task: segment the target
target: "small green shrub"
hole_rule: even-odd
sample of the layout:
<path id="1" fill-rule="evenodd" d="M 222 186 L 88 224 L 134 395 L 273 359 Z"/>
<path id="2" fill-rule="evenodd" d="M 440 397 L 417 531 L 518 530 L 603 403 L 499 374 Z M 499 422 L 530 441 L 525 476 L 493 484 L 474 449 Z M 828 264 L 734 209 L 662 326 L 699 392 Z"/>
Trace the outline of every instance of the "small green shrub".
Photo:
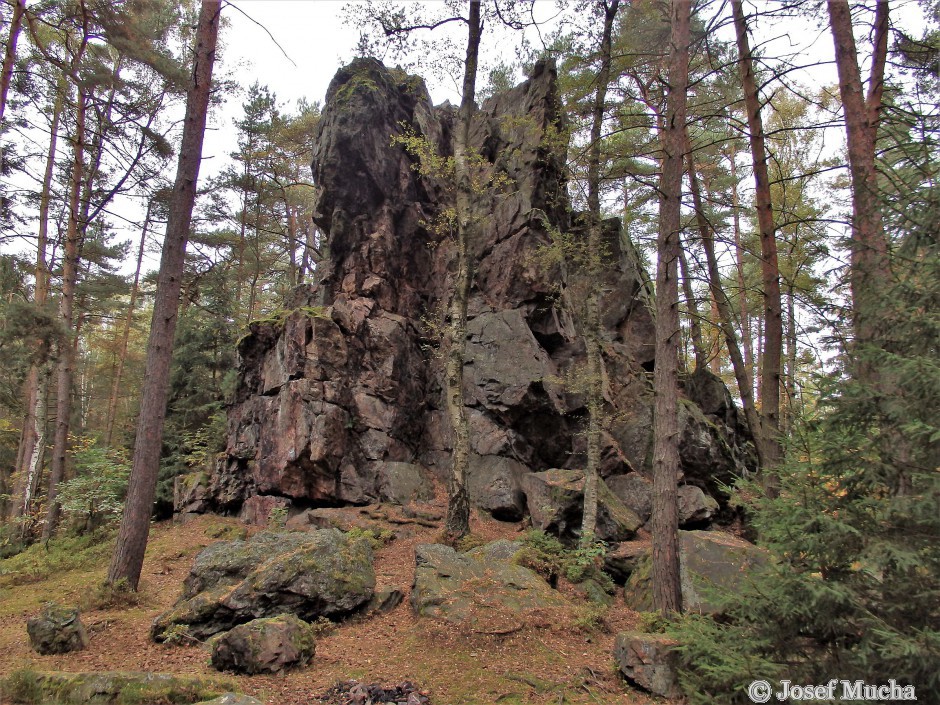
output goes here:
<path id="1" fill-rule="evenodd" d="M 564 570 L 567 560 L 566 556 L 567 551 L 557 538 L 540 530 L 532 529 L 526 533 L 523 539 L 523 547 L 515 556 L 514 561 L 518 564 L 534 571 L 547 580 L 550 584 L 554 584 L 559 576 Z"/>
<path id="2" fill-rule="evenodd" d="M 289 511 L 286 507 L 275 507 L 269 512 L 267 520 L 267 528 L 275 531 L 284 529 L 287 523 Z"/>
<path id="3" fill-rule="evenodd" d="M 386 529 L 373 529 L 355 526 L 346 532 L 348 537 L 354 541 L 362 539 L 368 541 L 373 550 L 377 550 L 394 540 L 395 536 L 393 531 Z"/>
<path id="4" fill-rule="evenodd" d="M 311 630 L 315 638 L 320 638 L 328 635 L 335 631 L 336 627 L 336 624 L 327 618 L 321 615 L 311 622 L 310 623 Z"/>
<path id="5" fill-rule="evenodd" d="M 612 578 L 602 570 L 603 558 L 607 549 L 606 543 L 594 540 L 584 542 L 575 549 L 566 549 L 558 539 L 540 530 L 532 529 L 523 538 L 523 549 L 516 555 L 515 562 L 536 572 L 553 585 L 559 576 L 563 576 L 572 583 L 581 583 L 587 580 L 593 580 L 608 593 L 616 591 Z"/>
<path id="6" fill-rule="evenodd" d="M 608 606 L 591 602 L 580 608 L 578 615 L 573 622 L 574 626 L 582 632 L 595 632 L 606 627 L 605 618 L 608 612 Z"/>

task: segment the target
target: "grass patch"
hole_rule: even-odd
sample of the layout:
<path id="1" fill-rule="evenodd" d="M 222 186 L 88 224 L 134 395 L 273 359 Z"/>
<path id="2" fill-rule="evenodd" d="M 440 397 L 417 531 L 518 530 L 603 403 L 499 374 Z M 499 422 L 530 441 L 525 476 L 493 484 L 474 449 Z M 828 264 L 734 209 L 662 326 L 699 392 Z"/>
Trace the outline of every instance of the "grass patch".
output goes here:
<path id="1" fill-rule="evenodd" d="M 36 543 L 14 556 L 0 560 L 0 587 L 22 585 L 41 581 L 55 574 L 95 565 L 105 560 L 110 556 L 114 535 L 114 529 L 106 529 L 79 536 L 67 536 L 52 539 L 44 543 Z"/>

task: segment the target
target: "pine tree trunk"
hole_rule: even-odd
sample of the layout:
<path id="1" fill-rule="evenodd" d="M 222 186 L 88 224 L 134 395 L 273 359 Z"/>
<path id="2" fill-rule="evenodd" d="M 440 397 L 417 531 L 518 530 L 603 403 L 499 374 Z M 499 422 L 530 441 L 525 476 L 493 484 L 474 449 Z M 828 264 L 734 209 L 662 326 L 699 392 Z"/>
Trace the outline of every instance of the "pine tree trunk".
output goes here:
<path id="1" fill-rule="evenodd" d="M 679 577 L 677 489 L 679 476 L 678 432 L 678 379 L 679 307 L 678 262 L 680 252 L 681 194 L 688 83 L 691 3 L 677 2 L 671 4 L 671 28 L 667 104 L 667 116 L 662 133 L 663 159 L 660 187 L 660 221 L 657 242 L 656 320 L 655 324 L 656 340 L 654 378 L 654 428 L 652 517 L 651 515 L 653 607 L 665 615 L 682 611 Z"/>
<path id="2" fill-rule="evenodd" d="M 175 185 L 173 189 L 154 306 L 132 468 L 120 529 L 106 580 L 113 585 L 124 579 L 134 591 L 138 587 L 147 541 L 157 482 L 166 408 L 170 367 L 177 319 L 185 254 L 194 205 L 206 123 L 221 8 L 221 0 L 203 0 L 197 28 L 192 84 L 189 89 Z"/>
<path id="3" fill-rule="evenodd" d="M 40 441 L 36 430 L 39 426 L 38 419 L 38 408 L 41 403 L 39 389 L 42 376 L 49 373 L 45 368 L 50 350 L 51 340 L 36 340 L 36 354 L 28 373 L 24 389 L 25 414 L 16 467 L 16 484 L 13 492 L 14 500 L 12 516 L 17 519 L 30 507 L 31 498 L 26 496 L 29 491 L 28 478 L 34 476 L 30 470 L 36 446 Z M 49 275 L 47 259 L 49 212 L 59 125 L 64 101 L 64 88 L 58 84 L 50 131 L 50 136 L 42 189 L 40 194 L 34 303 L 37 308 L 45 307 L 49 290 Z M 45 419 L 41 425 L 45 429 Z"/>
<path id="4" fill-rule="evenodd" d="M 875 149 L 882 102 L 889 19 L 889 3 L 877 2 L 874 32 L 874 52 L 871 64 L 868 95 L 864 97 L 852 24 L 850 7 L 847 0 L 828 0 L 827 5 L 834 45 L 840 92 L 845 119 L 849 162 L 853 196 L 853 216 L 850 246 L 850 280 L 853 321 L 856 342 L 862 345 L 876 343 L 876 311 L 878 298 L 890 276 L 887 238 L 879 205 L 880 201 L 875 164 Z M 861 365 L 858 372 L 863 378 L 871 375 L 872 371 Z"/>
<path id="5" fill-rule="evenodd" d="M 735 258 L 739 295 L 740 323 L 744 356 L 746 367 L 746 374 L 750 386 L 752 399 L 754 392 L 755 365 L 751 325 L 751 319 L 748 308 L 747 291 L 744 264 L 744 249 L 742 243 L 740 220 L 740 204 L 735 156 L 732 152 L 729 156 L 731 179 L 733 219 L 733 229 L 735 248 Z"/>
<path id="6" fill-rule="evenodd" d="M 12 77 L 13 67 L 16 56 L 16 49 L 22 24 L 22 20 L 26 5 L 24 0 L 12 0 L 13 9 L 8 40 L 0 73 L 0 122 L 4 116 L 8 92 Z"/>
<path id="7" fill-rule="evenodd" d="M 761 246 L 761 268 L 764 308 L 764 329 L 760 395 L 761 401 L 761 429 L 763 437 L 764 454 L 762 470 L 765 489 L 771 494 L 775 493 L 777 483 L 774 468 L 780 461 L 782 454 L 779 431 L 783 333 L 779 266 L 766 151 L 758 91 L 741 0 L 731 0 L 739 58 L 739 66 L 744 94 L 755 181 L 757 214 Z"/>
<path id="8" fill-rule="evenodd" d="M 466 347 L 467 310 L 472 273 L 469 246 L 469 240 L 472 228 L 471 216 L 472 185 L 467 153 L 471 122 L 475 107 L 475 86 L 481 30 L 480 0 L 471 0 L 469 4 L 468 37 L 461 102 L 455 139 L 454 154 L 457 185 L 456 205 L 457 217 L 456 250 L 457 257 L 454 290 L 450 306 L 450 322 L 447 334 L 447 353 L 445 389 L 446 405 L 454 436 L 454 446 L 445 531 L 450 540 L 455 540 L 469 533 L 469 497 L 466 485 L 470 456 L 469 428 L 463 401 L 463 371 Z"/>
<path id="9" fill-rule="evenodd" d="M 720 327 L 723 334 L 742 402 L 745 418 L 756 445 L 759 463 L 762 463 L 765 451 L 760 426 L 761 421 L 755 403 L 752 384 L 748 372 L 748 368 L 742 355 L 734 329 L 732 306 L 722 286 L 714 242 L 714 235 L 704 215 L 699 183 L 693 157 L 690 152 L 687 157 L 687 169 L 700 236 L 705 254 L 709 283 L 712 299 L 717 309 Z"/>
<path id="10" fill-rule="evenodd" d="M 77 335 L 73 325 L 73 314 L 82 227 L 80 221 L 80 200 L 83 170 L 86 108 L 87 99 L 83 87 L 79 85 L 78 90 L 72 172 L 70 186 L 69 214 L 63 263 L 63 278 L 60 305 L 60 317 L 64 331 L 71 335 Z M 47 498 L 47 512 L 42 534 L 44 542 L 55 533 L 60 515 L 60 507 L 57 500 L 58 484 L 64 477 L 67 460 L 68 440 L 72 407 L 71 396 L 75 350 L 71 340 L 60 341 L 57 380 L 56 422 Z"/>
<path id="11" fill-rule="evenodd" d="M 116 416 L 119 393 L 129 345 L 129 340 L 139 289 L 139 283 L 145 246 L 153 208 L 153 199 L 148 204 L 142 231 L 137 257 L 134 279 L 124 323 L 116 368 L 109 397 L 104 444 L 107 447 L 111 447 Z"/>
<path id="12" fill-rule="evenodd" d="M 690 270 L 687 258 L 680 244 L 679 259 L 681 274 L 683 294 L 686 301 L 686 307 L 688 312 L 690 336 L 695 362 L 695 369 L 705 369 L 708 364 L 708 357 L 703 339 L 701 327 L 701 319 L 691 282 Z"/>
<path id="13" fill-rule="evenodd" d="M 588 380 L 587 401 L 588 420 L 587 437 L 587 452 L 583 496 L 583 512 L 581 532 L 582 541 L 590 542 L 596 532 L 598 483 L 601 448 L 601 417 L 603 413 L 603 363 L 601 349 L 600 283 L 603 260 L 601 231 L 600 180 L 601 142 L 608 86 L 610 81 L 613 27 L 620 0 L 605 0 L 601 3 L 604 13 L 604 22 L 599 55 L 600 64 L 592 112 L 591 139 L 588 157 L 588 214 L 589 218 L 587 266 L 588 285 L 584 332 Z"/>

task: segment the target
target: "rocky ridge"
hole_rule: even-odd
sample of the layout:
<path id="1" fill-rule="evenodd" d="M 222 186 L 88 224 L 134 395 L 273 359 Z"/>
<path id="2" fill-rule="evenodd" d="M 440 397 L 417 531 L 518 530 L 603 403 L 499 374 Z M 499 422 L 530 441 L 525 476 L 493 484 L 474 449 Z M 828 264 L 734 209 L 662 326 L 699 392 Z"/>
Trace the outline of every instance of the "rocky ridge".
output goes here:
<path id="1" fill-rule="evenodd" d="M 298 288 L 282 313 L 254 324 L 239 344 L 239 381 L 229 416 L 226 456 L 213 473 L 186 478 L 177 484 L 177 512 L 256 512 L 279 507 L 295 512 L 312 507 L 404 500 L 394 495 L 420 494 L 429 474 L 444 478 L 449 468 L 451 439 L 442 399 L 442 364 L 437 348 L 453 272 L 453 247 L 428 224 L 450 203 L 445 179 L 416 172 L 413 157 L 392 138 L 415 134 L 442 155 L 450 155 L 454 108 L 432 105 L 423 80 L 360 58 L 338 72 L 330 87 L 318 130 L 313 170 L 319 193 L 316 222 L 327 235 L 330 258 L 321 268 L 317 284 Z M 554 468 L 573 470 L 583 465 L 585 400 L 561 382 L 585 357 L 577 322 L 579 276 L 561 264 L 543 265 L 539 254 L 553 231 L 576 232 L 579 223 L 566 192 L 564 125 L 553 64 L 540 61 L 527 82 L 487 100 L 475 116 L 471 142 L 487 175 L 499 174 L 506 188 L 480 194 L 474 205 L 477 231 L 471 243 L 476 266 L 469 311 L 465 389 L 473 451 L 469 482 L 473 503 L 500 519 L 518 520 L 528 513 L 527 476 Z M 631 244 L 613 220 L 605 230 L 609 258 L 602 304 L 606 412 L 611 420 L 603 441 L 602 476 L 648 475 L 651 444 L 653 341 L 650 285 Z M 704 370 L 687 379 L 681 411 L 681 457 L 684 482 L 711 493 L 753 464 L 751 448 L 725 386 Z"/>

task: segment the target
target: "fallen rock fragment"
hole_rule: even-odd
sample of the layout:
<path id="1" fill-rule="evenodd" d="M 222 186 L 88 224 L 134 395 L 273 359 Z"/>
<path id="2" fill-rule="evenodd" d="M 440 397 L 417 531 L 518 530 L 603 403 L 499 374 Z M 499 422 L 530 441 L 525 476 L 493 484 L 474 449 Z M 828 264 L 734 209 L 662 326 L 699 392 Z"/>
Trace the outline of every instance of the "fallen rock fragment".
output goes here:
<path id="1" fill-rule="evenodd" d="M 84 649 L 88 643 L 88 637 L 80 618 L 79 609 L 66 607 L 51 602 L 46 604 L 39 615 L 28 619 L 27 624 L 27 631 L 32 649 L 42 655 L 60 654 Z"/>

